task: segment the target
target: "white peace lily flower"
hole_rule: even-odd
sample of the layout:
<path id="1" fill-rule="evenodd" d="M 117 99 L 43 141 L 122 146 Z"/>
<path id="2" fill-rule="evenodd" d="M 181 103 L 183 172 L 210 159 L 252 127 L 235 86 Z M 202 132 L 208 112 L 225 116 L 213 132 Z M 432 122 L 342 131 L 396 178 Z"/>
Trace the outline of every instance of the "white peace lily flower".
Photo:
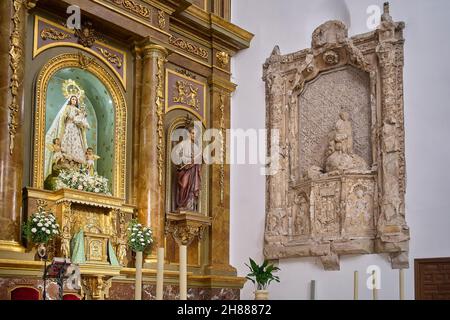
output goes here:
<path id="1" fill-rule="evenodd" d="M 42 227 L 41 230 L 44 231 L 47 229 L 44 227 Z"/>
<path id="2" fill-rule="evenodd" d="M 38 227 L 42 227 L 43 225 L 43 224 L 39 222 L 37 225 Z"/>
<path id="3" fill-rule="evenodd" d="M 142 226 L 140 223 L 136 225 L 139 227 L 143 227 Z"/>
<path id="4" fill-rule="evenodd" d="M 37 231 L 37 229 L 36 228 L 32 228 L 31 231 L 32 233 L 36 233 Z"/>
<path id="5" fill-rule="evenodd" d="M 34 217 L 33 222 L 37 222 L 39 220 L 35 218 Z"/>
<path id="6" fill-rule="evenodd" d="M 131 242 L 135 242 L 135 239 L 131 239 Z"/>
<path id="7" fill-rule="evenodd" d="M 46 232 L 48 234 L 50 234 L 50 230 L 47 229 Z"/>
<path id="8" fill-rule="evenodd" d="M 56 230 L 51 231 L 55 234 L 57 234 L 59 232 Z"/>

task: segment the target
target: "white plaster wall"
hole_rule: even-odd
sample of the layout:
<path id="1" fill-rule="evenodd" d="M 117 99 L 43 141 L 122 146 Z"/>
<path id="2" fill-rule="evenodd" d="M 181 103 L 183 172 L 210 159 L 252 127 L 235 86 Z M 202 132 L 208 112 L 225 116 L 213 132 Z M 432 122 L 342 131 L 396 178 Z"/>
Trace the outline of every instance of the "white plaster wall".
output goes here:
<path id="1" fill-rule="evenodd" d="M 450 41 L 447 34 L 450 29 L 450 0 L 391 0 L 391 13 L 395 21 L 406 21 L 405 69 L 404 74 L 406 133 L 407 191 L 407 220 L 411 229 L 410 256 L 411 269 L 405 273 L 407 299 L 414 299 L 414 278 L 413 267 L 415 258 L 450 257 L 450 196 L 448 163 L 450 163 L 450 108 L 448 104 L 450 99 Z M 382 8 L 383 1 L 363 0 L 233 0 L 232 22 L 255 34 L 251 48 L 241 52 L 233 60 L 233 81 L 239 85 L 232 98 L 232 128 L 263 129 L 265 125 L 265 94 L 262 79 L 262 65 L 275 45 L 279 45 L 283 54 L 296 51 L 310 46 L 311 34 L 315 27 L 329 19 L 339 19 L 350 25 L 350 35 L 367 32 L 366 21 L 368 17 L 366 10 L 369 5 L 376 4 Z M 284 260 L 280 262 L 280 284 L 273 284 L 270 289 L 272 299 L 309 299 L 309 284 L 312 279 L 317 280 L 317 299 L 353 299 L 353 271 L 358 270 L 360 274 L 360 299 L 371 299 L 371 292 L 365 287 L 366 269 L 369 265 L 378 265 L 381 269 L 382 280 L 379 299 L 398 299 L 398 271 L 391 269 L 386 257 L 377 255 L 341 257 L 341 272 L 325 272 L 318 261 L 309 258 Z M 262 260 L 262 256 L 265 204 L 265 177 L 260 175 L 258 165 L 233 165 L 231 176 L 231 263 L 242 277 L 248 272 L 244 264 L 251 257 Z M 242 292 L 242 299 L 253 299 L 253 286 L 249 281 Z"/>

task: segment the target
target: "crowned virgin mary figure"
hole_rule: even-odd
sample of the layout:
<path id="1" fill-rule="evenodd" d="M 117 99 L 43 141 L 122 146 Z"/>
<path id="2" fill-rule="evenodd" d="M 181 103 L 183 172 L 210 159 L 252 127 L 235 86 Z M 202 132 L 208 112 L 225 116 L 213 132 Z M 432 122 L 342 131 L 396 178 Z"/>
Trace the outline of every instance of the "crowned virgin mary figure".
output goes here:
<path id="1" fill-rule="evenodd" d="M 65 90 L 67 99 L 61 107 L 59 111 L 46 134 L 45 143 L 47 147 L 45 155 L 45 166 L 44 177 L 46 178 L 53 173 L 55 162 L 55 158 L 59 160 L 62 166 L 67 168 L 74 169 L 79 168 L 86 163 L 86 153 L 88 146 L 87 144 L 86 131 L 89 130 L 89 126 L 86 113 L 80 107 L 80 99 L 84 93 L 74 81 L 69 82 L 76 89 Z M 58 157 L 55 157 L 55 153 L 58 153 Z"/>

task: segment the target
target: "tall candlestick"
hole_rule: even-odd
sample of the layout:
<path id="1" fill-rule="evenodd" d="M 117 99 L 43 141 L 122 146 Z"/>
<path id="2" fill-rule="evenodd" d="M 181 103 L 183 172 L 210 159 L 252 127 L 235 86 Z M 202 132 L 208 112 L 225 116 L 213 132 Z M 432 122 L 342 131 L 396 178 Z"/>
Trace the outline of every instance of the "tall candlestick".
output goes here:
<path id="1" fill-rule="evenodd" d="M 135 270 L 136 268 L 135 285 L 135 300 L 141 300 L 142 298 L 142 269 L 143 253 L 141 252 L 136 252 L 136 263 Z"/>
<path id="2" fill-rule="evenodd" d="M 404 300 L 405 299 L 404 292 L 404 269 L 400 269 L 399 272 L 399 290 L 400 300 Z"/>
<path id="3" fill-rule="evenodd" d="M 373 293 L 373 300 L 378 300 L 377 288 L 376 283 L 377 283 L 376 280 L 376 273 L 374 269 L 372 272 L 372 277 Z"/>
<path id="4" fill-rule="evenodd" d="M 358 300 L 359 298 L 359 282 L 358 271 L 354 271 L 354 300 Z"/>
<path id="5" fill-rule="evenodd" d="M 164 248 L 158 248 L 157 261 L 157 275 L 156 296 L 156 300 L 163 300 L 163 291 L 164 271 Z"/>
<path id="6" fill-rule="evenodd" d="M 311 300 L 316 300 L 316 282 L 317 281 L 313 280 L 311 282 L 311 293 L 310 291 L 311 296 Z"/>
<path id="7" fill-rule="evenodd" d="M 179 256 L 180 260 L 179 268 L 179 272 L 180 300 L 187 300 L 187 246 L 183 245 L 180 245 L 179 250 L 180 248 L 180 252 Z"/>

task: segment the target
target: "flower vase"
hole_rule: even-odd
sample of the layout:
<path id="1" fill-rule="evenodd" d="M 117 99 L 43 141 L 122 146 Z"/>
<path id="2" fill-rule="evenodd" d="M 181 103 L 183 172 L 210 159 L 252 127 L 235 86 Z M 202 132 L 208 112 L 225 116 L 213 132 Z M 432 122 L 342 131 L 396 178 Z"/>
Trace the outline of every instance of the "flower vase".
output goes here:
<path id="1" fill-rule="evenodd" d="M 135 300 L 142 300 L 142 272 L 143 256 L 143 252 L 136 252 L 135 268 L 136 272 L 135 281 Z"/>
<path id="2" fill-rule="evenodd" d="M 269 300 L 269 291 L 267 290 L 256 290 L 255 293 L 255 300 Z"/>
<path id="3" fill-rule="evenodd" d="M 47 260 L 47 243 L 39 243 L 37 246 L 37 250 L 36 254 L 40 261 Z"/>

